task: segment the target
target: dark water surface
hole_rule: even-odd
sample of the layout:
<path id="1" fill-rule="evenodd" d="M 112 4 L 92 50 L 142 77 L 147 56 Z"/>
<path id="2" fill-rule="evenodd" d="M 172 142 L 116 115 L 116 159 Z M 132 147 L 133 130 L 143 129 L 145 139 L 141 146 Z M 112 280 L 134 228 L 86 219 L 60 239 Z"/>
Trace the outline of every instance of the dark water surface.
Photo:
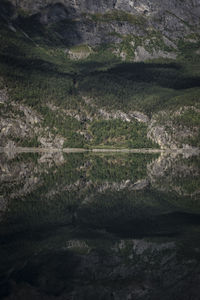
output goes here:
<path id="1" fill-rule="evenodd" d="M 31 299 L 108 300 L 112 299 L 119 300 L 174 300 L 200 300 L 200 178 L 199 173 L 200 159 L 196 155 L 191 157 L 150 154 L 78 154 L 46 153 L 42 156 L 38 154 L 22 154 L 8 159 L 7 155 L 1 154 L 0 163 L 0 299 L 15 300 Z"/>

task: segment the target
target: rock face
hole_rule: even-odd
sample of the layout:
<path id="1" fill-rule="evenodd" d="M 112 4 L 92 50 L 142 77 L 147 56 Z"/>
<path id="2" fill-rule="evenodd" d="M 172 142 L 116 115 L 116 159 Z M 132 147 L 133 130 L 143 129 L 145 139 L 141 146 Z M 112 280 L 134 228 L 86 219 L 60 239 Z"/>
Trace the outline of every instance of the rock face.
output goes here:
<path id="1" fill-rule="evenodd" d="M 52 0 L 41 1 L 9 0 L 18 9 L 23 9 L 26 14 L 37 16 L 37 20 L 44 25 L 66 21 L 68 22 L 63 26 L 57 26 L 57 33 L 61 35 L 66 44 L 76 45 L 77 44 L 87 44 L 94 45 L 107 42 L 113 43 L 119 43 L 121 40 L 119 35 L 128 35 L 143 36 L 151 34 L 153 30 L 161 33 L 171 41 L 187 35 L 197 30 L 197 25 L 199 21 L 200 9 L 200 0 L 194 0 L 193 1 L 187 0 L 182 1 L 172 0 L 168 1 L 160 0 L 153 1 L 145 0 L 131 0 L 119 1 L 115 0 L 109 1 L 103 0 L 99 1 L 95 0 L 86 1 L 74 0 L 64 0 L 60 1 Z M 166 57 L 166 53 L 160 52 L 158 56 L 162 56 Z M 137 61 L 139 53 L 142 49 L 137 49 Z M 116 36 L 112 35 L 113 31 L 118 34 Z M 166 46 L 170 45 L 164 40 Z M 153 57 L 157 55 L 153 53 Z"/>
<path id="2" fill-rule="evenodd" d="M 190 148 L 190 141 L 192 138 L 198 140 L 198 127 L 186 126 L 177 122 L 179 118 L 183 118 L 189 111 L 198 113 L 199 115 L 199 110 L 194 107 L 190 106 L 191 107 L 183 107 L 178 110 L 174 111 L 161 111 L 158 113 L 153 115 L 151 121 L 149 122 L 148 133 L 148 137 L 158 144 L 159 144 L 162 149 L 169 148 L 173 149 L 180 148 L 186 149 Z M 195 145 L 198 146 L 198 141 Z"/>
<path id="3" fill-rule="evenodd" d="M 99 12 L 103 13 L 106 11 L 113 9 L 117 9 L 126 11 L 134 13 L 142 13 L 148 15 L 152 14 L 156 15 L 163 11 L 168 10 L 174 10 L 174 13 L 178 12 L 180 17 L 184 15 L 187 19 L 191 14 L 197 15 L 200 9 L 198 8 L 200 4 L 198 0 L 183 0 L 185 1 L 170 0 L 167 2 L 163 0 L 126 0 L 110 0 L 112 1 L 103 0 L 99 1 L 95 0 L 59 0 L 61 1 L 53 0 L 37 0 L 33 2 L 32 0 L 9 0 L 13 5 L 30 11 L 34 13 L 40 11 L 41 8 L 50 7 L 54 6 L 58 8 L 62 6 L 73 9 L 76 13 L 87 12 Z M 185 16 L 186 9 L 188 10 Z M 57 9 L 55 13 L 59 10 Z"/>
<path id="4" fill-rule="evenodd" d="M 152 53 L 148 52 L 143 46 L 138 46 L 135 51 L 135 59 L 133 59 L 137 62 L 144 61 L 150 59 L 154 59 L 158 57 L 159 55 L 159 57 L 175 59 L 176 58 L 176 54 L 172 52 L 172 53 L 165 52 L 161 50 L 155 51 L 157 50 L 153 49 Z"/>
<path id="5" fill-rule="evenodd" d="M 23 145 L 23 141 L 26 141 L 27 146 L 34 146 L 36 147 L 40 145 L 46 148 L 62 148 L 65 140 L 64 138 L 58 135 L 51 133 L 48 127 L 43 126 L 42 117 L 31 108 L 27 106 L 18 104 L 14 102 L 8 102 L 7 104 L 5 100 L 1 108 L 0 123 L 0 140 L 1 142 L 0 147 L 6 147 L 9 152 L 12 152 L 12 149 L 16 146 Z M 3 99 L 8 99 L 7 92 Z"/>

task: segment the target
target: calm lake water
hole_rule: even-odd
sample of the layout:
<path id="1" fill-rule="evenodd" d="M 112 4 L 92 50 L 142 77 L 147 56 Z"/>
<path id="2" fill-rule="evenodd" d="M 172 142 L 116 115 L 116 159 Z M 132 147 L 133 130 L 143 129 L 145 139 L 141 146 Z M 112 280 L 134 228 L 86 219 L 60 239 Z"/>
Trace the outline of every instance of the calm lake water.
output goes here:
<path id="1" fill-rule="evenodd" d="M 45 153 L 44 155 L 36 154 L 21 154 L 10 158 L 1 153 L 0 165 L 0 299 L 19 300 L 27 299 L 74 300 L 112 300 L 178 300 L 200 300 L 200 294 L 200 158 L 196 156 L 182 156 L 150 154 L 79 154 Z"/>

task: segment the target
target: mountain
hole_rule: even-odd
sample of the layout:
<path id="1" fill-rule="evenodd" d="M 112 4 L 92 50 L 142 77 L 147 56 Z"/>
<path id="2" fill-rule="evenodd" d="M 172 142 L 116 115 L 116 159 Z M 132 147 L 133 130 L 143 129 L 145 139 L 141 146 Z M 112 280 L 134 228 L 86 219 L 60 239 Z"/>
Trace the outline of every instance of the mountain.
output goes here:
<path id="1" fill-rule="evenodd" d="M 152 58 L 163 57 L 175 58 L 177 55 L 176 51 L 178 41 L 184 38 L 195 41 L 198 40 L 199 26 L 200 4 L 199 0 L 193 1 L 171 0 L 167 2 L 163 0 L 149 1 L 150 0 L 134 1 L 69 1 L 68 0 L 62 1 L 20 1 L 12 0 L 13 8 L 16 12 L 19 23 L 23 25 L 28 31 L 36 30 L 40 26 L 47 27 L 57 35 L 65 45 L 70 46 L 84 44 L 92 46 L 98 45 L 104 43 L 110 43 L 119 44 L 130 43 L 125 50 L 119 48 L 119 55 L 125 59 L 129 54 L 136 61 Z M 130 53 L 127 53 L 129 49 Z"/>
<path id="2" fill-rule="evenodd" d="M 20 146 L 69 147 L 108 147 L 149 148 L 153 147 L 172 148 L 199 147 L 200 108 L 199 106 L 200 90 L 200 0 L 171 0 L 167 2 L 163 0 L 119 1 L 70 1 L 66 0 L 58 1 L 49 0 L 45 1 L 0 0 L 0 34 L 1 38 L 0 53 L 0 103 L 1 107 L 0 126 L 1 145 Z"/>

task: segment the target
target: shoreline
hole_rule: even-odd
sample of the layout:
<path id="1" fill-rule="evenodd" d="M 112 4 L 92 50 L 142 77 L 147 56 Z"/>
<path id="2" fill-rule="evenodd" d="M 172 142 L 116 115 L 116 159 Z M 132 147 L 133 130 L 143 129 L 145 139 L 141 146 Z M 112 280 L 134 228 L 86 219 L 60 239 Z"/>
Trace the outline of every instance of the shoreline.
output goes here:
<path id="1" fill-rule="evenodd" d="M 60 152 L 67 153 L 86 153 L 84 152 L 93 153 L 145 153 L 156 153 L 160 154 L 165 153 L 185 153 L 192 152 L 197 155 L 200 154 L 200 149 L 196 148 L 179 148 L 169 149 L 171 148 L 163 149 L 159 149 L 143 148 L 139 149 L 117 148 L 94 148 L 90 149 L 80 148 L 47 148 L 25 147 L 16 147 L 12 148 L 6 147 L 0 147 L 0 153 L 56 153 Z"/>

